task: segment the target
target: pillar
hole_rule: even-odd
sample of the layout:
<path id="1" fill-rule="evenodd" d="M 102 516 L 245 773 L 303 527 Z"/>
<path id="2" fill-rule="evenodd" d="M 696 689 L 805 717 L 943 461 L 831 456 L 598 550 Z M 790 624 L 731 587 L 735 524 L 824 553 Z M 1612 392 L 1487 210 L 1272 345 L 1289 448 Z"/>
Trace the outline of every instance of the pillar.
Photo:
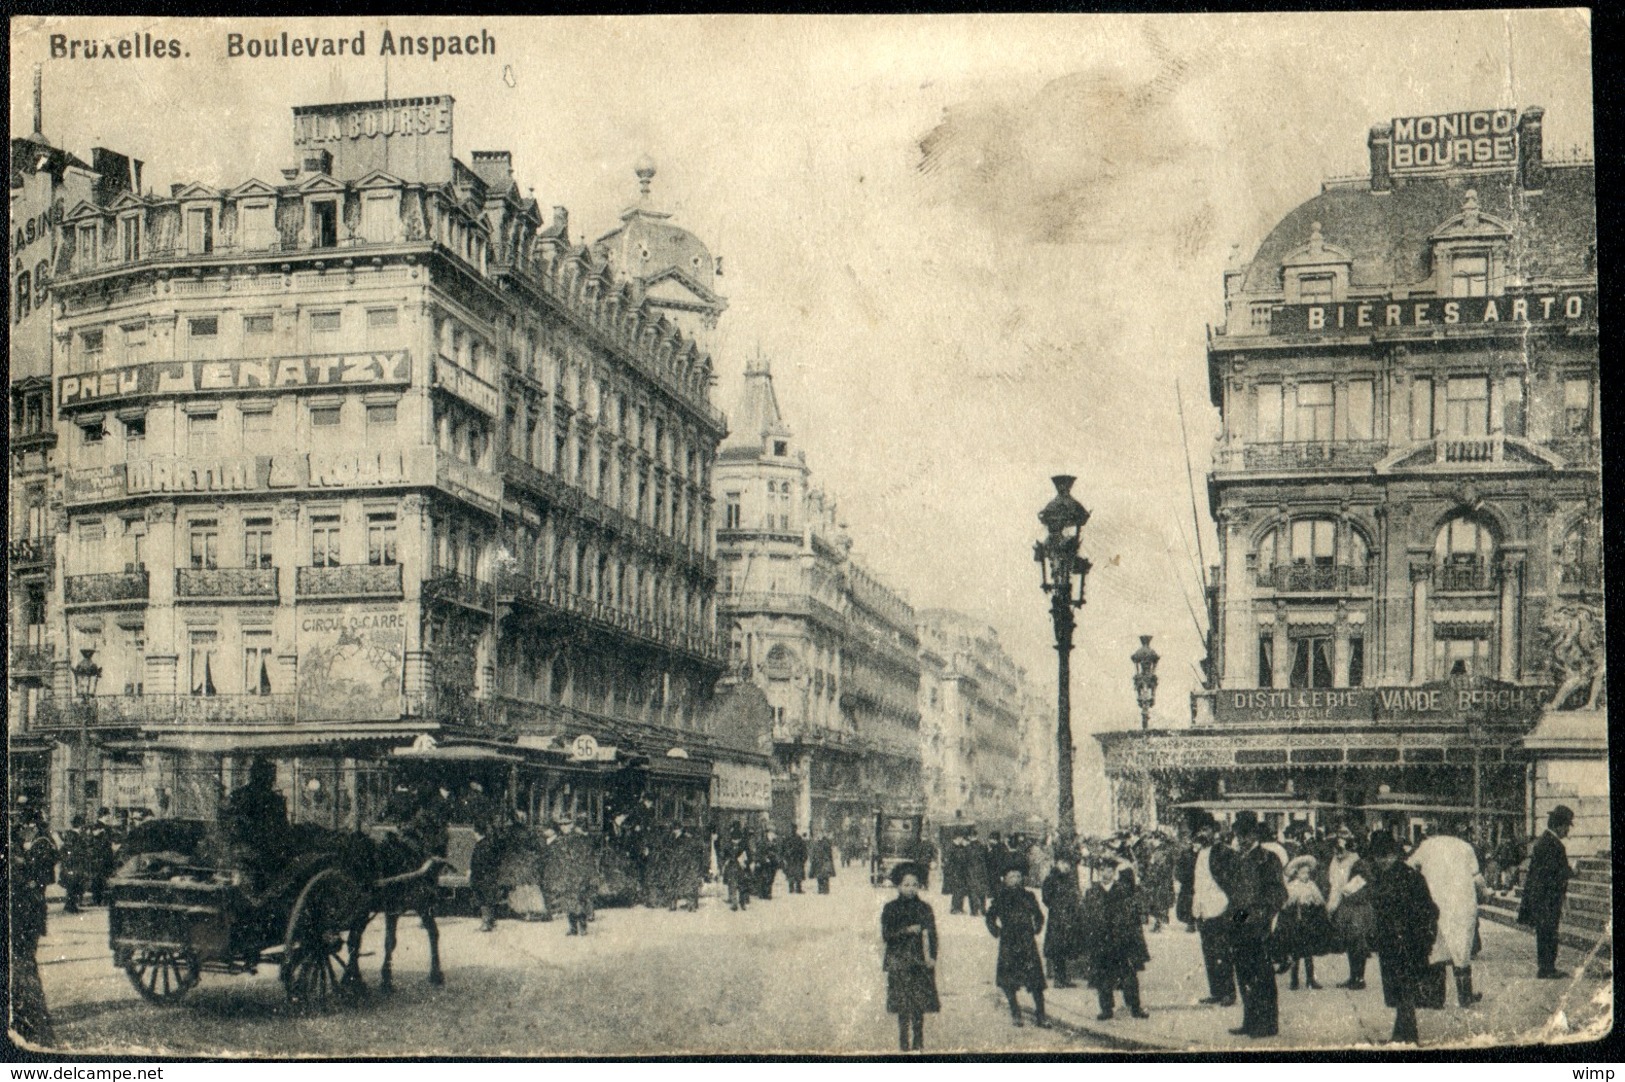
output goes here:
<path id="1" fill-rule="evenodd" d="M 1339 601 L 1334 625 L 1333 642 L 1333 677 L 1334 687 L 1345 688 L 1349 686 L 1350 664 L 1350 630 L 1347 601 Z"/>
<path id="2" fill-rule="evenodd" d="M 1504 551 L 1502 555 L 1502 571 L 1499 604 L 1499 645 L 1498 678 L 1504 681 L 1516 682 L 1519 675 L 1519 605 L 1525 552 Z"/>
<path id="3" fill-rule="evenodd" d="M 1274 618 L 1273 639 L 1273 688 L 1284 688 L 1289 686 L 1291 672 L 1290 641 L 1288 635 L 1287 607 L 1284 602 L 1277 602 Z"/>
<path id="4" fill-rule="evenodd" d="M 803 751 L 799 757 L 798 782 L 794 827 L 798 831 L 810 831 L 812 824 L 811 786 L 811 751 Z"/>
<path id="5" fill-rule="evenodd" d="M 1428 609 L 1429 588 L 1432 569 L 1432 561 L 1429 555 L 1412 553 L 1409 570 L 1412 590 L 1411 681 L 1412 685 L 1425 683 L 1429 677 L 1431 651 L 1428 636 L 1430 621 Z"/>

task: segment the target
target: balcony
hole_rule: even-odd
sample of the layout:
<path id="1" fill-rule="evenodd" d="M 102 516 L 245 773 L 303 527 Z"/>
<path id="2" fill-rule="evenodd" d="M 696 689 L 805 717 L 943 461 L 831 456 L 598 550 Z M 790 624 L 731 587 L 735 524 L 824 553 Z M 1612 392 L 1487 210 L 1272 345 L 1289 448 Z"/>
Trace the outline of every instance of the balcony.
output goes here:
<path id="1" fill-rule="evenodd" d="M 296 569 L 296 599 L 339 599 L 362 598 L 399 599 L 403 596 L 402 567 L 396 565 L 357 565 L 301 566 Z"/>
<path id="2" fill-rule="evenodd" d="M 54 565 L 55 549 L 55 536 L 14 538 L 8 542 L 8 564 L 12 572 L 17 573 L 50 569 Z"/>
<path id="3" fill-rule="evenodd" d="M 1453 464 L 1462 465 L 1500 463 L 1504 460 L 1504 438 L 1500 435 L 1476 437 L 1442 437 L 1435 440 L 1435 462 L 1441 464 Z"/>
<path id="4" fill-rule="evenodd" d="M 686 653 L 719 664 L 727 655 L 727 645 L 720 637 L 701 625 L 691 621 L 647 616 L 626 610 L 612 603 L 570 590 L 563 582 L 509 571 L 499 579 L 496 592 L 505 603 L 537 612 L 578 619 L 602 630 L 651 644 L 657 647 Z"/>
<path id="5" fill-rule="evenodd" d="M 1371 466 L 1387 453 L 1387 442 L 1376 440 L 1346 440 L 1325 442 L 1252 443 L 1244 448 L 1242 463 L 1247 469 L 1276 470 L 1363 468 Z M 1234 469 L 1233 460 L 1225 465 Z"/>
<path id="6" fill-rule="evenodd" d="M 1575 593 L 1587 591 L 1600 591 L 1603 586 L 1603 567 L 1599 564 L 1578 563 L 1561 566 L 1559 574 L 1559 585 L 1562 593 Z"/>
<path id="7" fill-rule="evenodd" d="M 541 496 L 558 505 L 577 509 L 581 503 L 581 493 L 554 475 L 510 454 L 503 457 L 503 475 L 507 483 Z"/>
<path id="8" fill-rule="evenodd" d="M 279 596 L 279 572 L 276 567 L 263 568 L 183 568 L 176 571 L 175 596 L 178 601 L 254 601 L 275 603 Z"/>
<path id="9" fill-rule="evenodd" d="M 54 644 L 41 644 L 13 643 L 11 648 L 9 669 L 11 677 L 15 680 L 37 680 L 48 676 L 55 662 L 56 650 Z"/>
<path id="10" fill-rule="evenodd" d="M 1444 562 L 1434 568 L 1432 588 L 1437 593 L 1457 593 L 1496 592 L 1500 585 L 1500 576 L 1497 569 L 1486 561 Z"/>
<path id="11" fill-rule="evenodd" d="M 1256 581 L 1260 588 L 1281 593 L 1328 593 L 1370 588 L 1371 580 L 1370 564 L 1357 565 L 1293 563 L 1263 568 L 1257 572 Z"/>
<path id="12" fill-rule="evenodd" d="M 1553 451 L 1562 456 L 1570 467 L 1596 467 L 1600 465 L 1600 441 L 1588 435 L 1562 437 L 1549 441 L 1548 445 Z"/>
<path id="13" fill-rule="evenodd" d="M 458 571 L 436 567 L 423 585 L 424 598 L 460 604 L 465 607 L 484 612 L 490 612 L 494 603 L 494 593 L 492 584 Z"/>
<path id="14" fill-rule="evenodd" d="M 64 603 L 69 606 L 112 605 L 146 601 L 149 596 L 149 575 L 145 569 L 133 570 L 123 572 L 67 576 L 64 581 Z"/>
<path id="15" fill-rule="evenodd" d="M 56 727 L 80 727 L 82 717 L 92 728 L 124 728 L 142 726 L 180 726 L 204 724 L 270 725 L 291 723 L 295 717 L 295 696 L 291 694 L 271 695 L 198 695 L 154 694 L 150 695 L 99 695 L 88 704 L 74 701 L 65 704 L 50 700 L 53 708 L 50 713 Z M 42 703 L 40 727 L 51 727 L 53 722 L 44 720 L 48 712 Z"/>

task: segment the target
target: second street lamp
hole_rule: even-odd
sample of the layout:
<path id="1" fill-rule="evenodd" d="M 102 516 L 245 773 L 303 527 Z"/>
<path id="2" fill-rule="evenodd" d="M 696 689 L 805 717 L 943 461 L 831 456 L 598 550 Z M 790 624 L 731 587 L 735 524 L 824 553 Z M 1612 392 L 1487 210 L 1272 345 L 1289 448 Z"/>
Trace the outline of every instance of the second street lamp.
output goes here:
<path id="1" fill-rule="evenodd" d="M 1091 515 L 1070 493 L 1076 477 L 1058 474 L 1051 479 L 1057 494 L 1037 516 L 1046 530 L 1046 538 L 1034 544 L 1034 560 L 1040 565 L 1042 589 L 1050 595 L 1050 606 L 1058 660 L 1057 723 L 1058 837 L 1068 845 L 1077 837 L 1073 785 L 1073 747 L 1070 718 L 1070 658 L 1076 621 L 1073 611 L 1084 604 L 1086 578 L 1093 564 L 1078 554 L 1081 530 Z"/>
<path id="2" fill-rule="evenodd" d="M 86 814 L 87 822 L 94 810 L 89 794 L 90 767 L 89 760 L 89 728 L 95 702 L 94 697 L 103 668 L 94 662 L 95 648 L 81 648 L 81 661 L 70 668 L 79 700 L 79 731 L 78 736 L 79 780 L 77 806 Z"/>
<path id="3" fill-rule="evenodd" d="M 1133 682 L 1139 707 L 1141 712 L 1142 730 L 1149 729 L 1149 713 L 1155 702 L 1155 694 L 1158 682 L 1155 670 L 1161 657 L 1150 645 L 1153 635 L 1140 635 L 1141 647 L 1130 657 L 1136 667 Z"/>

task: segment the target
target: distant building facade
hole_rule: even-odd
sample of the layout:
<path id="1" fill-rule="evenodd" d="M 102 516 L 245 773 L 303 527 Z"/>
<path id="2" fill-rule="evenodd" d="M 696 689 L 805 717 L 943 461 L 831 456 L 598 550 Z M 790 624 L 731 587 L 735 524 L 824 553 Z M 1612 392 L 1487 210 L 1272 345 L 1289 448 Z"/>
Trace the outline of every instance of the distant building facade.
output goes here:
<path id="1" fill-rule="evenodd" d="M 1221 548 L 1211 584 L 1211 686 L 1196 697 L 1190 729 L 1102 734 L 1109 777 L 1145 798 L 1116 802 L 1120 815 L 1145 820 L 1182 802 L 1234 809 L 1252 804 L 1278 820 L 1364 817 L 1415 830 L 1428 817 L 1455 812 L 1472 819 L 1482 840 L 1532 831 L 1561 795 L 1582 804 L 1577 836 L 1606 836 L 1606 782 L 1596 791 L 1603 742 L 1602 579 L 1594 168 L 1589 161 L 1552 161 L 1542 154 L 1542 110 L 1533 107 L 1404 119 L 1372 129 L 1370 177 L 1329 183 L 1272 229 L 1254 257 L 1225 273 L 1226 324 L 1209 338 L 1210 391 L 1223 423 L 1208 490 Z M 1571 747 L 1575 717 L 1592 736 L 1590 766 L 1554 760 L 1534 746 L 1555 715 L 1570 716 L 1551 748 Z M 1484 153 L 1457 154 L 1446 135 L 1465 125 L 1483 134 Z"/>
<path id="2" fill-rule="evenodd" d="M 837 518 L 833 501 L 813 486 L 803 452 L 780 411 L 768 363 L 759 358 L 748 365 L 740 405 L 718 457 L 714 489 L 718 509 L 717 554 L 721 586 L 719 605 L 735 673 L 761 687 L 772 707 L 774 740 L 773 817 L 781 826 L 843 835 L 870 829 L 875 811 L 923 811 L 920 778 L 919 664 L 910 606 L 851 557 L 852 542 Z"/>

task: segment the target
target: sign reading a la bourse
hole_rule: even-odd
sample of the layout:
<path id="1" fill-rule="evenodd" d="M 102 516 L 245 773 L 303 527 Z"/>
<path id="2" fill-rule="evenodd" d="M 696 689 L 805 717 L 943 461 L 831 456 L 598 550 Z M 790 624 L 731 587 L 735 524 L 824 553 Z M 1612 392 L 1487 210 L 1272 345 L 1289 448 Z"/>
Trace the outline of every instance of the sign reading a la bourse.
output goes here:
<path id="1" fill-rule="evenodd" d="M 1394 119 L 1390 147 L 1390 170 L 1395 173 L 1431 172 L 1446 169 L 1512 166 L 1517 156 L 1516 109 L 1491 109 Z"/>
<path id="2" fill-rule="evenodd" d="M 1431 683 L 1419 686 L 1321 689 L 1228 689 L 1218 692 L 1214 707 L 1217 722 L 1231 724 L 1290 724 L 1347 722 L 1411 723 L 1483 721 L 1497 724 L 1532 723 L 1550 696 L 1551 688 L 1522 686 L 1484 678 Z"/>
<path id="3" fill-rule="evenodd" d="M 1272 311 L 1270 334 L 1367 335 L 1386 330 L 1467 327 L 1529 326 L 1574 324 L 1597 320 L 1599 299 L 1594 291 L 1555 291 L 1547 293 L 1511 294 L 1477 297 L 1415 298 L 1399 301 L 1351 301 L 1335 303 L 1285 305 Z"/>
<path id="4" fill-rule="evenodd" d="M 293 143 L 299 150 L 325 150 L 332 155 L 332 175 L 339 180 L 357 180 L 376 170 L 416 181 L 442 183 L 452 180 L 453 97 L 446 95 L 427 97 L 293 107 Z"/>

